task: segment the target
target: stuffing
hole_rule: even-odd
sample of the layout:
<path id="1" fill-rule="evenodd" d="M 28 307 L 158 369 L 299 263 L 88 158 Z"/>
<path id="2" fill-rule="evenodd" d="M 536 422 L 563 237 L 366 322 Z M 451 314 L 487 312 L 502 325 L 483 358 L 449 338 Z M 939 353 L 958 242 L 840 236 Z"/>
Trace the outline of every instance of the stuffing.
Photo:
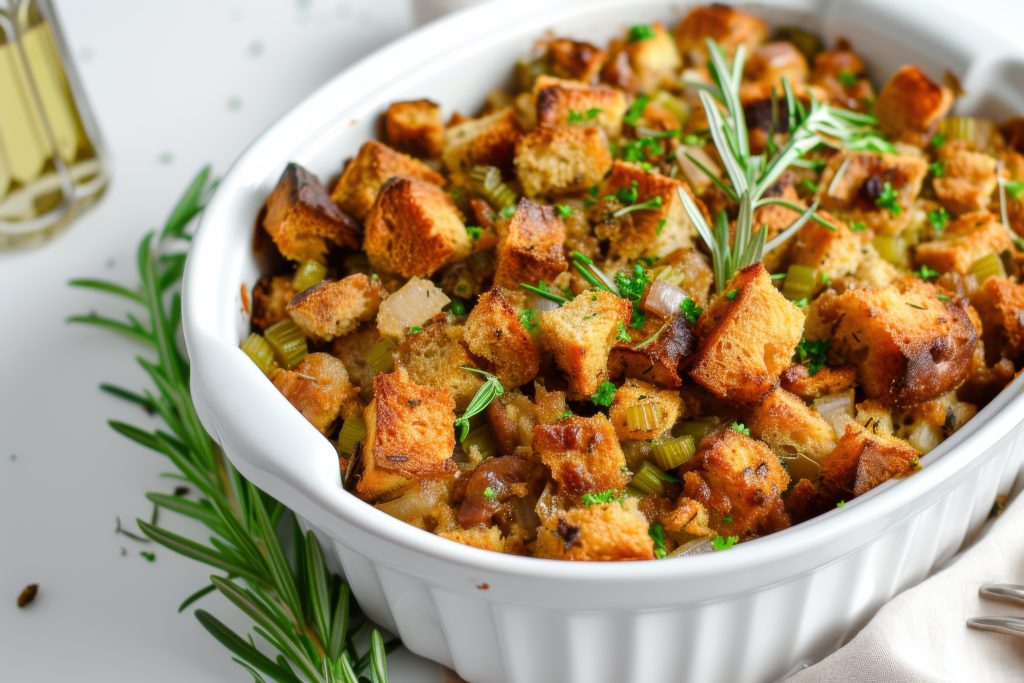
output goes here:
<path id="1" fill-rule="evenodd" d="M 846 223 L 821 211 L 820 216 L 830 222 L 835 229 L 829 229 L 812 220 L 807 222 L 797 233 L 790 242 L 789 253 L 790 263 L 811 267 L 832 280 L 856 272 L 864 256 L 862 233 L 856 233 L 849 228 Z"/>
<path id="2" fill-rule="evenodd" d="M 568 501 L 577 502 L 585 493 L 599 493 L 610 490 L 622 490 L 628 482 L 624 456 L 612 424 L 602 413 L 589 418 L 572 416 L 555 424 L 539 424 L 534 427 L 532 447 L 534 452 L 550 471 L 552 480 L 558 484 L 558 494 Z"/>
<path id="3" fill-rule="evenodd" d="M 295 163 L 289 163 L 267 201 L 263 226 L 281 254 L 286 258 L 295 261 L 311 260 L 326 264 L 329 250 L 333 247 L 354 249 L 359 247 L 359 228 L 356 222 L 333 202 L 315 175 Z"/>
<path id="4" fill-rule="evenodd" d="M 537 557 L 553 559 L 591 561 L 614 561 L 654 559 L 653 539 L 648 535 L 649 526 L 645 517 L 637 508 L 636 499 L 628 499 L 621 503 L 615 502 L 573 509 L 545 520 L 538 530 L 534 553 Z"/>
<path id="5" fill-rule="evenodd" d="M 534 458 L 509 455 L 489 458 L 478 465 L 468 474 L 457 479 L 452 489 L 451 500 L 457 506 L 456 521 L 465 528 L 497 524 L 503 529 L 510 529 L 516 520 L 516 502 L 529 494 L 541 480 L 544 470 Z"/>
<path id="6" fill-rule="evenodd" d="M 917 462 L 919 453 L 905 441 L 879 432 L 874 432 L 855 423 L 850 423 L 832 453 L 826 458 L 822 472 L 822 488 L 834 500 L 845 500 L 861 495 L 896 476 L 908 473 Z"/>
<path id="7" fill-rule="evenodd" d="M 417 333 L 408 335 L 395 352 L 396 366 L 405 369 L 410 381 L 428 387 L 442 388 L 449 392 L 457 410 L 463 411 L 483 382 L 480 374 L 466 371 L 462 367 L 477 367 L 479 363 L 472 357 L 465 345 L 465 326 L 450 323 L 443 316 L 426 325 Z"/>
<path id="8" fill-rule="evenodd" d="M 919 67 L 908 65 L 903 67 L 894 74 L 879 93 L 875 108 L 881 130 L 890 138 L 919 146 L 927 144 L 939 120 L 947 114 L 953 102 L 953 94 L 950 88 L 932 81 Z"/>
<path id="9" fill-rule="evenodd" d="M 545 43 L 544 61 L 550 74 L 558 78 L 563 79 L 580 81 L 584 83 L 591 83 L 596 80 L 607 55 L 604 50 L 590 43 L 578 41 L 567 38 L 553 38 Z"/>
<path id="10" fill-rule="evenodd" d="M 506 389 L 518 387 L 533 379 L 538 373 L 540 366 L 540 356 L 530 333 L 519 319 L 523 306 L 523 296 L 499 286 L 482 295 L 466 320 L 464 339 L 467 346 L 472 353 L 490 362 L 493 366 L 492 371 L 499 378 Z"/>
<path id="11" fill-rule="evenodd" d="M 673 508 L 659 516 L 658 520 L 663 526 L 665 531 L 674 534 L 685 534 L 696 537 L 708 537 L 714 535 L 709 526 L 709 515 L 707 509 L 698 502 L 682 495 Z"/>
<path id="12" fill-rule="evenodd" d="M 456 527 L 451 529 L 438 531 L 437 536 L 476 548 L 499 552 L 508 552 L 505 541 L 500 528 L 496 526 L 478 526 L 469 528 L 462 528 Z"/>
<path id="13" fill-rule="evenodd" d="M 800 218 L 801 213 L 784 206 L 772 204 L 755 209 L 752 225 L 767 227 L 766 242 L 772 240 Z M 791 173 L 787 172 L 783 174 L 775 184 L 766 191 L 765 196 L 786 201 L 803 208 L 804 204 L 797 193 Z M 784 245 L 764 254 L 763 261 L 767 270 L 774 272 L 782 266 L 787 255 L 787 250 Z"/>
<path id="14" fill-rule="evenodd" d="M 774 452 L 782 457 L 806 456 L 819 464 L 836 444 L 833 429 L 814 409 L 809 407 L 801 398 L 781 388 L 776 388 L 752 409 L 747 424 L 752 435 L 768 444 Z"/>
<path id="15" fill-rule="evenodd" d="M 984 328 L 986 346 L 999 350 L 1003 355 L 1015 360 L 1024 357 L 1024 285 L 1015 283 L 1006 278 L 990 277 L 984 283 L 979 294 L 975 298 Z"/>
<path id="16" fill-rule="evenodd" d="M 747 59 L 744 71 L 744 76 L 751 81 L 771 83 L 781 92 L 784 78 L 791 84 L 802 83 L 807 80 L 809 69 L 806 58 L 793 43 L 780 41 L 762 44 L 754 48 Z"/>
<path id="17" fill-rule="evenodd" d="M 531 448 L 534 428 L 539 423 L 537 408 L 531 400 L 518 390 L 506 391 L 488 406 L 486 415 L 488 423 L 495 438 L 500 453 L 507 455 L 515 453 L 518 448 Z"/>
<path id="18" fill-rule="evenodd" d="M 373 324 L 365 324 L 357 330 L 334 340 L 331 347 L 331 354 L 343 362 L 351 382 L 360 387 L 363 397 L 369 399 L 372 391 L 372 380 L 374 372 L 367 359 L 370 351 L 381 337 L 379 333 Z"/>
<path id="19" fill-rule="evenodd" d="M 472 251 L 472 241 L 466 230 L 460 213 L 450 196 L 438 186 L 428 182 L 403 177 L 391 179 L 384 184 L 366 220 L 364 248 L 373 267 L 407 277 L 431 275 L 449 261 L 464 258 Z"/>
<path id="20" fill-rule="evenodd" d="M 509 107 L 477 119 L 469 119 L 449 127 L 446 132 L 442 159 L 445 166 L 455 178 L 465 178 L 474 166 L 495 166 L 505 172 L 511 172 L 517 143 L 522 133 L 515 110 Z"/>
<path id="21" fill-rule="evenodd" d="M 674 35 L 679 50 L 688 65 L 699 66 L 706 64 L 709 58 L 707 52 L 706 39 L 710 38 L 717 42 L 726 54 L 731 57 L 740 45 L 745 45 L 749 51 L 766 40 L 768 35 L 768 26 L 762 19 L 723 4 L 713 4 L 694 8 L 674 29 Z"/>
<path id="22" fill-rule="evenodd" d="M 907 225 L 911 215 L 910 208 L 919 195 L 928 165 L 925 159 L 914 156 L 863 151 L 843 151 L 830 158 L 821 176 L 819 199 L 822 208 L 835 214 L 848 221 L 859 221 L 877 233 L 891 235 L 902 231 Z"/>
<path id="23" fill-rule="evenodd" d="M 563 125 L 536 129 L 520 138 L 516 146 L 515 159 L 516 172 L 525 193 L 528 197 L 545 196 L 554 197 L 582 191 L 601 182 L 613 162 L 607 137 L 601 128 Z"/>
<path id="24" fill-rule="evenodd" d="M 361 273 L 357 273 L 336 281 L 324 281 L 296 295 L 287 305 L 287 312 L 306 336 L 325 341 L 343 336 L 355 330 L 361 323 L 373 319 L 387 293 L 378 280 Z"/>
<path id="25" fill-rule="evenodd" d="M 355 157 L 349 161 L 339 179 L 332 190 L 330 198 L 340 207 L 358 220 L 365 220 L 383 185 L 392 177 L 410 178 L 441 186 L 445 181 L 443 177 L 418 160 L 397 151 L 379 142 L 371 140 L 364 143 Z"/>
<path id="26" fill-rule="evenodd" d="M 290 276 L 274 276 L 272 277 L 262 277 L 253 288 L 251 324 L 258 329 L 265 329 L 288 316 L 287 306 L 296 293 Z"/>
<path id="27" fill-rule="evenodd" d="M 646 381 L 663 387 L 676 388 L 681 387 L 680 367 L 696 348 L 696 338 L 682 313 L 674 315 L 664 323 L 652 318 L 648 321 L 656 327 L 647 338 L 654 334 L 664 324 L 665 328 L 653 341 L 638 348 L 635 343 L 618 342 L 609 354 L 609 372 L 614 377 L 622 376 Z"/>
<path id="28" fill-rule="evenodd" d="M 811 375 L 806 365 L 800 364 L 795 364 L 786 369 L 781 375 L 780 380 L 782 388 L 806 401 L 846 391 L 854 387 L 857 377 L 857 369 L 853 366 L 831 367 L 826 366 L 818 370 L 815 374 Z"/>
<path id="29" fill-rule="evenodd" d="M 659 21 L 646 25 L 649 30 L 643 38 L 634 40 L 630 34 L 625 40 L 617 39 L 611 43 L 610 58 L 606 64 L 602 76 L 606 81 L 633 92 L 652 93 L 664 85 L 671 86 L 678 80 L 678 71 L 682 64 L 680 55 L 674 39 Z"/>
<path id="30" fill-rule="evenodd" d="M 914 260 L 919 265 L 925 265 L 941 272 L 968 273 L 974 262 L 990 253 L 998 254 L 1013 247 L 1013 242 L 1009 232 L 996 215 L 983 211 L 965 215 L 951 222 L 942 234 L 940 239 L 919 244 L 914 251 Z"/>
<path id="31" fill-rule="evenodd" d="M 272 380 L 275 386 L 294 407 L 316 428 L 322 433 L 326 433 L 338 417 L 344 403 L 355 398 L 358 390 L 350 384 L 347 372 L 343 363 L 329 354 L 315 353 L 307 355 L 293 370 L 278 369 L 274 374 Z"/>
<path id="32" fill-rule="evenodd" d="M 869 108 L 876 99 L 874 89 L 870 80 L 867 76 L 864 62 L 859 55 L 848 49 L 834 49 L 820 52 L 814 56 L 814 67 L 809 77 L 809 83 L 823 90 L 830 104 L 855 111 L 862 111 Z"/>
<path id="33" fill-rule="evenodd" d="M 565 239 L 565 226 L 552 207 L 538 204 L 524 197 L 516 207 L 515 212 L 505 226 L 499 226 L 499 237 L 494 285 L 516 290 L 520 283 L 535 284 L 539 281 L 551 282 L 568 267 L 563 251 Z"/>
<path id="34" fill-rule="evenodd" d="M 617 391 L 613 402 L 609 410 L 609 416 L 619 440 L 652 440 L 662 435 L 672 428 L 680 417 L 682 402 L 677 391 L 661 389 L 651 384 L 633 379 L 628 379 Z M 630 428 L 627 412 L 639 405 L 643 410 L 646 428 Z"/>
<path id="35" fill-rule="evenodd" d="M 534 86 L 537 126 L 543 128 L 567 125 L 598 126 L 602 128 L 609 139 L 618 139 L 622 129 L 622 119 L 626 112 L 627 106 L 625 94 L 619 89 L 603 86 L 593 86 L 573 81 L 544 76 L 540 76 Z M 597 110 L 595 115 L 592 119 L 586 115 L 590 110 Z M 578 116 L 570 116 L 571 112 Z"/>
<path id="36" fill-rule="evenodd" d="M 936 197 L 949 212 L 956 215 L 983 210 L 987 208 L 998 184 L 996 159 L 987 154 L 970 151 L 952 142 L 948 142 L 940 148 L 939 161 L 941 165 L 941 175 L 933 178 L 932 184 Z"/>
<path id="37" fill-rule="evenodd" d="M 390 105 L 384 115 L 384 133 L 388 144 L 397 149 L 414 156 L 425 158 L 434 158 L 440 155 L 443 147 L 445 131 L 439 105 L 429 100 L 421 100 L 397 102 Z"/>

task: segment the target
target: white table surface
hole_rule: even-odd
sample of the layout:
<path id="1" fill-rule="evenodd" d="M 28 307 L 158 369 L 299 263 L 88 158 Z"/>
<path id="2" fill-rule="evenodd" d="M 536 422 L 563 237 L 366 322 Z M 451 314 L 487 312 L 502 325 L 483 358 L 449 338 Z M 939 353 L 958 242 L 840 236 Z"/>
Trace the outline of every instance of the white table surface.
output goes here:
<path id="1" fill-rule="evenodd" d="M 161 458 L 125 441 L 106 426 L 107 418 L 141 421 L 138 411 L 96 391 L 102 381 L 140 388 L 144 379 L 131 360 L 136 348 L 108 334 L 65 324 L 65 316 L 92 310 L 120 314 L 121 304 L 65 286 L 69 277 L 103 276 L 134 284 L 133 255 L 142 232 L 158 225 L 188 180 L 207 161 L 222 173 L 247 143 L 276 118 L 344 66 L 410 29 L 410 0 L 56 0 L 68 39 L 114 159 L 114 180 L 102 203 L 55 241 L 29 252 L 0 253 L 0 642 L 0 681 L 243 681 L 250 680 L 189 613 L 176 614 L 181 599 L 207 582 L 208 569 L 161 549 L 141 546 L 114 532 L 116 516 L 126 521 L 151 514 L 143 492 L 172 490 L 173 483 L 158 476 L 169 469 Z M 1024 23 L 1024 4 L 1014 0 L 972 0 L 1010 36 Z M 395 683 L 441 679 L 438 668 L 408 655 L 392 657 Z M 247 627 L 237 610 L 214 596 L 201 604 L 238 630 Z M 41 593 L 28 610 L 13 605 L 23 585 L 38 582 Z M 153 563 L 138 555 L 143 548 L 157 553 Z M 955 0 L 935 1 L 937 10 Z"/>

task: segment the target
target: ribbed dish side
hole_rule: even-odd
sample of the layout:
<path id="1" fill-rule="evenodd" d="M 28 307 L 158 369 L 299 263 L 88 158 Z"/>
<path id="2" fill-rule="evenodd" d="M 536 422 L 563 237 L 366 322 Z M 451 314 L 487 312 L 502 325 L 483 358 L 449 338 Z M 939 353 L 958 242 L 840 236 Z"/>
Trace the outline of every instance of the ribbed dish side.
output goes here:
<path id="1" fill-rule="evenodd" d="M 849 640 L 885 602 L 922 579 L 947 560 L 987 520 L 997 494 L 1011 490 L 1021 466 L 1020 430 L 1014 430 L 995 445 L 985 463 L 915 516 L 893 528 L 873 542 L 828 565 L 764 589 L 715 602 L 672 605 L 670 592 L 663 610 L 632 613 L 587 610 L 585 605 L 574 611 L 539 609 L 493 600 L 482 587 L 471 593 L 452 590 L 440 581 L 426 580 L 414 572 L 381 565 L 335 538 L 329 546 L 365 612 L 384 627 L 397 633 L 411 651 L 449 666 L 471 683 L 610 683 L 628 680 L 761 682 L 777 680 L 801 666 L 816 661 Z"/>

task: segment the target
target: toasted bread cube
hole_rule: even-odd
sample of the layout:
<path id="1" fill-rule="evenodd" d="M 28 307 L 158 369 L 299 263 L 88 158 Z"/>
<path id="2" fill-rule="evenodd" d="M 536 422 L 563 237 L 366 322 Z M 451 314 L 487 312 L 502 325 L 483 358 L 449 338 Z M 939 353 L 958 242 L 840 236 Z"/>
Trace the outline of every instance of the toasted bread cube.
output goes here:
<path id="1" fill-rule="evenodd" d="M 826 458 L 822 473 L 822 488 L 836 499 L 848 499 L 862 494 L 898 475 L 908 473 L 916 463 L 920 453 L 901 439 L 867 429 L 856 423 L 851 422 L 831 454 Z"/>
<path id="2" fill-rule="evenodd" d="M 287 306 L 296 293 L 292 282 L 292 278 L 287 276 L 263 276 L 254 287 L 252 295 L 253 303 L 251 319 L 252 326 L 263 330 L 288 316 Z"/>
<path id="3" fill-rule="evenodd" d="M 809 82 L 825 91 L 828 103 L 855 111 L 862 111 L 876 100 L 872 83 L 865 73 L 865 64 L 859 55 L 848 49 L 823 50 L 814 56 L 814 68 L 809 78 Z M 850 83 L 849 74 L 857 78 L 854 82 Z"/>
<path id="4" fill-rule="evenodd" d="M 1012 359 L 1024 357 L 1024 285 L 1015 283 L 1006 278 L 991 277 L 986 280 L 978 297 L 979 309 L 984 326 L 986 343 L 999 350 L 1006 356 Z"/>
<path id="5" fill-rule="evenodd" d="M 619 89 L 603 86 L 593 86 L 578 82 L 545 76 L 540 76 L 534 86 L 537 123 L 537 127 L 554 127 L 567 125 L 598 126 L 602 128 L 610 139 L 617 139 L 622 132 L 622 119 L 626 112 L 627 106 L 625 93 Z M 578 122 L 570 121 L 570 113 L 580 114 L 583 120 Z M 585 115 L 591 110 L 598 110 L 596 116 L 590 118 Z"/>
<path id="6" fill-rule="evenodd" d="M 477 363 L 469 353 L 464 340 L 465 329 L 463 325 L 450 324 L 445 318 L 441 317 L 423 327 L 420 332 L 408 335 L 398 347 L 395 354 L 396 366 L 403 368 L 411 381 L 424 386 L 443 388 L 450 392 L 457 410 L 463 411 L 483 382 L 480 374 L 466 371 L 462 367 L 477 367 Z"/>
<path id="7" fill-rule="evenodd" d="M 952 143 L 948 143 L 940 149 L 940 158 L 942 162 L 942 175 L 933 179 L 932 184 L 936 196 L 945 208 L 955 215 L 984 210 L 988 207 L 993 194 L 998 186 L 997 163 L 993 157 L 984 153 L 970 151 Z"/>
<path id="8" fill-rule="evenodd" d="M 482 295 L 466 320 L 465 331 L 465 342 L 472 353 L 491 362 L 494 367 L 493 372 L 507 389 L 518 387 L 533 379 L 538 373 L 540 366 L 540 356 L 530 333 L 518 319 L 522 306 L 522 297 L 498 285 Z"/>
<path id="9" fill-rule="evenodd" d="M 666 256 L 675 250 L 692 247 L 696 230 L 685 211 L 679 192 L 685 191 L 702 211 L 706 213 L 702 203 L 684 181 L 671 178 L 655 172 L 647 172 L 635 164 L 615 160 L 610 174 L 601 186 L 600 197 L 614 195 L 620 190 L 627 190 L 636 183 L 637 202 L 647 202 L 659 196 L 661 203 L 657 208 L 633 211 L 619 217 L 614 217 L 614 211 L 621 208 L 617 202 L 605 207 L 603 203 L 594 208 L 599 221 L 595 227 L 597 236 L 610 242 L 609 258 L 635 259 L 641 256 Z"/>
<path id="10" fill-rule="evenodd" d="M 426 158 L 434 158 L 440 155 L 443 147 L 445 130 L 439 105 L 429 100 L 422 99 L 413 101 L 396 102 L 390 105 L 384 114 L 384 131 L 387 142 L 395 148 L 411 155 Z"/>
<path id="11" fill-rule="evenodd" d="M 356 331 L 335 339 L 331 347 L 331 354 L 343 362 L 351 382 L 360 387 L 362 396 L 368 400 L 371 396 L 372 390 L 372 379 L 375 372 L 367 360 L 370 351 L 380 338 L 380 334 L 372 323 L 363 325 Z"/>
<path id="12" fill-rule="evenodd" d="M 621 503 L 617 502 L 575 508 L 547 519 L 538 530 L 534 553 L 536 557 L 562 560 L 597 561 L 654 560 L 653 541 L 649 534 L 649 524 L 644 515 L 638 510 L 636 500 L 631 498 Z"/>
<path id="13" fill-rule="evenodd" d="M 1009 232 L 996 215 L 984 211 L 963 215 L 948 225 L 941 239 L 917 245 L 914 254 L 915 262 L 943 272 L 969 273 L 972 263 L 990 253 L 999 253 L 1013 247 L 1013 242 Z"/>
<path id="14" fill-rule="evenodd" d="M 472 252 L 472 242 L 459 211 L 448 193 L 432 183 L 403 177 L 391 179 L 384 184 L 366 220 L 364 248 L 373 267 L 384 271 L 396 273 L 404 277 L 429 277 L 449 261 L 464 258 Z"/>
<path id="15" fill-rule="evenodd" d="M 364 500 L 378 502 L 394 498 L 419 480 L 449 478 L 456 473 L 457 467 L 452 457 L 455 445 L 454 423 L 455 417 L 453 396 L 447 388 L 431 388 L 414 383 L 402 369 L 390 373 L 377 375 L 373 382 L 373 399 L 364 412 L 367 434 L 361 457 L 362 472 L 356 486 L 356 493 Z"/>
<path id="16" fill-rule="evenodd" d="M 611 422 L 602 413 L 589 418 L 574 416 L 552 425 L 539 424 L 534 427 L 533 450 L 551 471 L 551 477 L 558 485 L 558 493 L 569 501 L 577 501 L 586 493 L 597 493 L 613 489 L 621 491 L 627 484 L 627 476 L 624 472 L 625 458 Z"/>
<path id="17" fill-rule="evenodd" d="M 568 267 L 564 254 L 565 226 L 552 207 L 538 204 L 526 198 L 521 198 L 514 213 L 504 228 L 499 230 L 499 237 L 494 285 L 517 290 L 519 283 L 534 284 L 539 281 L 551 282 Z"/>
<path id="18" fill-rule="evenodd" d="M 545 61 L 550 73 L 558 78 L 591 83 L 596 80 L 607 55 L 604 50 L 592 44 L 567 38 L 558 37 L 547 41 L 545 45 Z"/>
<path id="19" fill-rule="evenodd" d="M 356 157 L 350 160 L 331 192 L 331 199 L 345 211 L 361 221 L 366 219 L 383 185 L 392 177 L 403 177 L 416 179 L 437 185 L 441 185 L 445 182 L 444 177 L 434 171 L 420 161 L 371 139 L 363 144 Z"/>
<path id="20" fill-rule="evenodd" d="M 645 339 L 656 333 L 663 323 L 668 325 L 655 340 L 639 348 L 635 344 L 622 342 L 616 344 L 609 357 L 609 370 L 612 376 L 623 376 L 647 381 L 664 387 L 677 388 L 682 385 L 679 369 L 684 360 L 696 350 L 696 339 L 683 314 L 675 314 L 664 323 L 652 318 L 648 320 L 656 326 Z"/>
<path id="21" fill-rule="evenodd" d="M 704 438 L 683 476 L 683 494 L 703 505 L 709 513 L 709 526 L 725 536 L 732 535 L 746 537 L 770 530 L 781 521 L 784 527 L 786 518 L 781 495 L 788 487 L 790 479 L 783 465 L 767 445 L 731 429 L 725 429 Z"/>
<path id="22" fill-rule="evenodd" d="M 652 93 L 662 85 L 671 84 L 678 80 L 678 73 L 683 63 L 675 41 L 661 22 L 653 22 L 648 25 L 652 33 L 651 37 L 631 42 L 616 41 L 628 59 L 631 71 L 635 76 L 635 89 L 644 93 Z"/>
<path id="23" fill-rule="evenodd" d="M 522 132 L 515 110 L 509 107 L 477 119 L 470 119 L 449 127 L 446 132 L 442 159 L 445 166 L 454 177 L 465 177 L 476 165 L 488 165 L 495 166 L 506 172 L 512 171 L 516 144 L 521 136 Z"/>
<path id="24" fill-rule="evenodd" d="M 910 208 L 919 195 L 928 164 L 926 160 L 915 156 L 858 151 L 845 151 L 832 156 L 823 172 L 819 185 L 821 189 L 819 198 L 822 208 L 837 214 L 849 221 L 859 221 L 876 232 L 889 235 L 896 234 L 905 228 L 911 216 Z M 897 207 L 893 209 L 876 204 L 884 195 L 886 182 L 896 194 Z"/>
<path id="25" fill-rule="evenodd" d="M 307 336 L 326 341 L 343 336 L 353 331 L 363 322 L 373 319 L 380 305 L 387 293 L 378 280 L 361 273 L 355 273 L 337 281 L 324 281 L 296 295 L 287 306 L 287 311 L 298 326 Z"/>
<path id="26" fill-rule="evenodd" d="M 863 257 L 854 275 L 855 279 L 868 286 L 881 287 L 892 283 L 901 276 L 900 270 L 881 256 L 872 244 L 868 243 L 863 248 Z"/>
<path id="27" fill-rule="evenodd" d="M 322 433 L 326 434 L 338 416 L 344 403 L 355 398 L 359 391 L 350 384 L 347 372 L 343 363 L 329 354 L 321 353 L 308 354 L 293 370 L 278 369 L 274 374 L 272 380 L 275 386 L 310 423 Z"/>
<path id="28" fill-rule="evenodd" d="M 658 517 L 658 521 L 663 525 L 665 531 L 675 534 L 686 534 L 697 537 L 707 537 L 715 535 L 708 526 L 709 516 L 707 509 L 697 501 L 681 495 L 676 504 L 670 511 L 663 513 Z"/>
<path id="29" fill-rule="evenodd" d="M 767 227 L 766 242 L 771 240 L 780 234 L 800 218 L 801 213 L 785 206 L 772 204 L 755 209 L 753 216 L 752 225 L 756 227 Z M 787 172 L 783 174 L 777 182 L 766 191 L 765 196 L 784 200 L 798 206 L 803 206 L 803 202 L 799 196 L 795 186 L 792 174 Z M 784 246 L 764 253 L 762 261 L 770 272 L 775 272 L 782 268 L 787 256 L 787 250 Z M 734 223 L 730 231 L 735 229 Z"/>
<path id="30" fill-rule="evenodd" d="M 794 350 L 803 333 L 804 314 L 776 289 L 763 265 L 756 264 L 738 272 L 725 291 L 737 290 L 733 299 L 723 295 L 716 298 L 697 322 L 699 345 L 689 370 L 691 377 L 715 395 L 728 400 L 743 403 L 757 402 L 773 387 L 780 375 L 790 364 Z"/>
<path id="31" fill-rule="evenodd" d="M 473 547 L 496 552 L 507 552 L 505 541 L 499 526 L 476 526 L 467 529 L 458 527 L 436 532 L 440 537 Z"/>
<path id="32" fill-rule="evenodd" d="M 733 56 L 740 45 L 745 45 L 749 51 L 767 39 L 769 26 L 761 19 L 723 4 L 712 4 L 695 7 L 674 29 L 674 35 L 679 49 L 689 66 L 702 66 L 709 60 L 706 41 L 709 38 L 715 41 L 729 57 Z"/>
<path id="33" fill-rule="evenodd" d="M 682 402 L 678 392 L 658 388 L 651 384 L 633 379 L 628 379 L 617 391 L 613 402 L 609 410 L 609 416 L 615 429 L 616 434 L 620 440 L 652 440 L 670 430 L 680 417 Z M 628 424 L 627 413 L 632 406 L 645 406 L 651 419 L 648 428 L 633 429 Z"/>
<path id="34" fill-rule="evenodd" d="M 620 325 L 628 325 L 632 315 L 632 305 L 627 301 L 608 292 L 587 290 L 583 292 L 558 309 L 542 313 L 539 317 L 541 326 L 543 347 L 554 357 L 556 363 L 568 378 L 569 390 L 575 396 L 590 397 L 608 377 L 608 357 L 617 337 Z"/>
<path id="35" fill-rule="evenodd" d="M 544 196 L 555 197 L 582 191 L 600 182 L 611 166 L 612 160 L 607 137 L 602 129 L 594 127 L 580 127 L 564 125 L 537 129 L 524 136 L 517 142 L 515 160 L 516 172 L 527 197 Z"/>
<path id="36" fill-rule="evenodd" d="M 850 229 L 845 222 L 822 212 L 822 217 L 830 222 L 836 229 L 832 230 L 812 220 L 807 222 L 796 234 L 790 244 L 789 255 L 790 263 L 809 266 L 832 279 L 836 279 L 844 275 L 855 273 L 864 257 L 863 245 L 861 236 Z"/>
<path id="37" fill-rule="evenodd" d="M 806 401 L 846 391 L 854 387 L 857 377 L 857 370 L 855 366 L 829 367 L 823 367 L 812 376 L 805 364 L 795 364 L 786 369 L 782 374 L 780 378 L 782 388 Z"/>
<path id="38" fill-rule="evenodd" d="M 752 435 L 768 444 L 774 452 L 783 456 L 805 456 L 820 464 L 835 445 L 835 434 L 830 424 L 800 398 L 784 389 L 778 388 L 772 391 L 752 410 L 748 425 Z"/>
<path id="39" fill-rule="evenodd" d="M 784 79 L 791 83 L 802 83 L 807 80 L 809 71 L 807 59 L 793 43 L 784 41 L 766 43 L 755 47 L 751 53 L 745 65 L 744 76 L 751 81 L 772 83 L 781 90 Z"/>
<path id="40" fill-rule="evenodd" d="M 830 360 L 833 365 L 849 363 L 857 366 L 860 383 L 866 395 L 890 405 L 908 405 L 934 398 L 955 387 L 967 377 L 978 334 L 962 303 L 938 299 L 939 292 L 933 285 L 908 277 L 886 287 L 854 289 L 823 299 L 816 310 L 822 324 L 830 329 L 832 339 Z"/>
<path id="41" fill-rule="evenodd" d="M 917 66 L 906 65 L 896 72 L 881 90 L 876 103 L 876 111 L 880 128 L 888 137 L 924 147 L 939 120 L 947 114 L 953 102 L 953 94 L 950 88 L 933 81 Z"/>
<path id="42" fill-rule="evenodd" d="M 330 247 L 359 248 L 359 228 L 355 221 L 333 202 L 315 175 L 295 163 L 289 163 L 267 201 L 263 226 L 283 256 L 294 261 L 313 260 L 325 264 Z"/>

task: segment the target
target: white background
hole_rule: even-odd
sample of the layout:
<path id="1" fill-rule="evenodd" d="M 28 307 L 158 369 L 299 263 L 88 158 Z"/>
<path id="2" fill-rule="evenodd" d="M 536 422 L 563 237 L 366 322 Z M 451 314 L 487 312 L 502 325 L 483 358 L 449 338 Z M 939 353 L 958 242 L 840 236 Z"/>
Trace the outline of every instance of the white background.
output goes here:
<path id="1" fill-rule="evenodd" d="M 69 277 L 108 277 L 134 285 L 134 250 L 142 233 L 158 225 L 190 178 L 205 162 L 221 173 L 258 132 L 344 66 L 410 29 L 410 0 L 56 0 L 66 34 L 114 160 L 114 180 L 103 202 L 58 239 L 34 251 L 0 254 L 0 681 L 249 681 L 190 615 L 175 613 L 182 598 L 203 585 L 209 572 L 198 564 L 114 534 L 116 516 L 127 522 L 151 514 L 143 492 L 173 490 L 174 483 L 158 476 L 169 469 L 159 457 L 123 440 L 106 426 L 106 419 L 143 420 L 136 410 L 96 391 L 102 381 L 138 389 L 144 380 L 132 361 L 136 348 L 105 333 L 64 324 L 65 316 L 96 310 L 120 315 L 120 304 L 65 286 Z M 1010 35 L 1024 24 L 1024 5 L 1010 0 L 973 0 L 971 5 Z M 396 681 L 439 680 L 437 667 L 403 656 L 392 660 Z M 201 604 L 238 629 L 246 627 L 233 608 L 213 596 Z M 17 610 L 14 602 L 23 585 L 38 581 L 40 596 L 28 610 Z M 138 551 L 154 550 L 157 558 L 150 564 Z"/>

